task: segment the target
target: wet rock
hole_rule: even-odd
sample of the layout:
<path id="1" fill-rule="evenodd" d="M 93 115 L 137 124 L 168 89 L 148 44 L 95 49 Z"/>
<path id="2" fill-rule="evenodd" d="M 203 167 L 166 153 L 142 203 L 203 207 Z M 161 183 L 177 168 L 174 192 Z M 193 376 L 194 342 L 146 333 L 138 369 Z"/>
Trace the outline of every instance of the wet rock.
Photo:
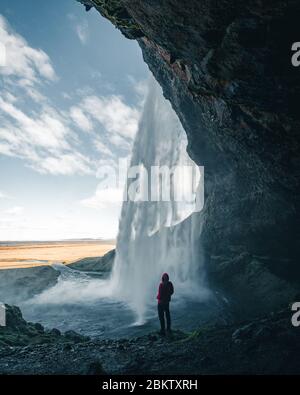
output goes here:
<path id="1" fill-rule="evenodd" d="M 68 344 L 65 344 L 63 349 L 65 350 L 63 351 L 71 351 L 73 348 L 71 344 L 67 343 Z"/>
<path id="2" fill-rule="evenodd" d="M 72 268 L 73 269 L 75 269 L 80 271 L 98 273 L 99 275 L 106 276 L 109 274 L 112 268 L 114 262 L 115 254 L 115 249 L 113 249 L 105 254 L 105 255 L 101 257 L 87 258 L 82 259 L 73 263 L 68 266 Z"/>
<path id="3" fill-rule="evenodd" d="M 49 333 L 50 335 L 55 336 L 61 336 L 61 333 L 58 329 L 54 328 L 50 330 Z"/>
<path id="4" fill-rule="evenodd" d="M 26 322 L 23 318 L 20 308 L 16 306 L 11 306 L 6 304 L 5 306 L 6 314 L 6 326 L 7 328 L 16 329 L 21 328 L 19 329 L 26 327 Z"/>
<path id="5" fill-rule="evenodd" d="M 106 374 L 104 370 L 100 361 L 95 361 L 91 363 L 90 363 L 87 368 L 86 373 L 88 375 L 101 375 Z"/>
<path id="6" fill-rule="evenodd" d="M 40 332 L 44 332 L 44 328 L 42 324 L 38 323 L 35 323 L 33 324 L 36 330 Z"/>
<path id="7" fill-rule="evenodd" d="M 64 335 L 66 338 L 71 340 L 77 343 L 84 342 L 89 340 L 89 337 L 84 336 L 79 334 L 76 332 L 72 330 L 69 330 L 65 332 Z"/>
<path id="8" fill-rule="evenodd" d="M 254 331 L 253 336 L 253 340 L 261 342 L 269 340 L 271 341 L 275 341 L 274 331 L 270 327 L 266 326 L 263 326 Z"/>
<path id="9" fill-rule="evenodd" d="M 159 338 L 158 337 L 157 335 L 149 334 L 148 337 L 149 340 L 151 341 L 155 341 Z"/>
<path id="10" fill-rule="evenodd" d="M 254 323 L 250 323 L 248 324 L 243 326 L 235 330 L 232 335 L 232 339 L 235 343 L 239 343 L 244 340 L 246 339 L 250 339 L 253 333 L 255 326 L 255 324 Z"/>
<path id="11" fill-rule="evenodd" d="M 68 331 L 63 336 L 57 328 L 45 331 L 43 326 L 39 323 L 26 322 L 23 317 L 19 307 L 15 306 L 6 305 L 7 326 L 3 327 L 0 327 L 0 345 L 7 346 L 25 346 L 33 344 L 38 345 L 57 343 L 64 343 L 68 342 L 75 343 L 86 342 L 90 339 L 73 331 Z"/>
<path id="12" fill-rule="evenodd" d="M 270 321 L 266 320 L 264 322 L 262 321 L 248 324 L 242 327 L 237 329 L 232 335 L 232 339 L 236 344 L 240 343 L 244 341 L 258 342 L 271 341 L 275 341 L 275 337 L 277 333 L 281 329 L 277 326 L 274 326 Z"/>
<path id="13" fill-rule="evenodd" d="M 49 344 L 32 344 L 21 347 L 0 347 L 0 373 L 13 374 L 144 374 L 249 374 L 300 373 L 300 356 L 299 336 L 296 328 L 292 328 L 289 317 L 282 318 L 282 314 L 274 312 L 272 318 L 268 315 L 258 320 L 240 325 L 235 324 L 207 326 L 199 329 L 196 336 L 190 336 L 182 332 L 178 332 L 179 337 L 174 341 L 150 341 L 149 337 L 156 335 L 153 333 L 127 341 L 122 339 L 118 340 L 94 340 L 89 342 L 71 343 L 70 339 L 65 343 L 59 343 L 65 336 L 53 337 Z M 232 337 L 242 340 L 237 346 Z M 120 346 L 126 343 L 126 353 Z"/>

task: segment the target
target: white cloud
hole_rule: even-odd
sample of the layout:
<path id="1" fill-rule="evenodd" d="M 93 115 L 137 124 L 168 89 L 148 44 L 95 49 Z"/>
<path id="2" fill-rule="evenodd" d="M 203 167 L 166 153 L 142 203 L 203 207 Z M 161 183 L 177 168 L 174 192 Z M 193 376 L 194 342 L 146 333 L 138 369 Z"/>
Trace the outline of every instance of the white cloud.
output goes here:
<path id="1" fill-rule="evenodd" d="M 5 101 L 11 103 L 15 103 L 17 101 L 17 97 L 10 92 L 4 91 L 3 96 Z"/>
<path id="2" fill-rule="evenodd" d="M 31 84 L 38 82 L 40 78 L 48 80 L 55 80 L 56 75 L 48 56 L 45 52 L 39 49 L 35 49 L 29 46 L 25 39 L 11 30 L 3 16 L 0 15 L 0 42 L 5 46 L 6 52 L 6 59 L 5 66 L 0 68 L 0 74 L 26 79 Z"/>
<path id="3" fill-rule="evenodd" d="M 20 214 L 24 211 L 24 207 L 19 206 L 15 206 L 13 207 L 8 209 L 3 212 L 4 214 L 9 215 L 15 216 Z"/>
<path id="4" fill-rule="evenodd" d="M 0 43 L 0 67 L 4 67 L 6 63 L 6 48 L 4 44 Z"/>
<path id="5" fill-rule="evenodd" d="M 99 139 L 97 137 L 94 141 L 97 151 L 101 153 L 106 156 L 113 156 L 113 155 L 112 151 Z"/>
<path id="6" fill-rule="evenodd" d="M 99 160 L 109 158 L 116 161 L 118 155 L 127 156 L 131 149 L 132 142 L 137 130 L 140 112 L 137 108 L 127 105 L 121 96 L 114 95 L 104 96 L 95 96 L 92 89 L 81 92 L 77 104 L 72 95 L 67 96 L 72 103 L 66 110 L 62 111 L 47 97 L 42 92 L 48 82 L 55 82 L 57 78 L 50 59 L 44 51 L 30 47 L 26 40 L 11 29 L 5 19 L 0 14 L 0 40 L 7 46 L 7 66 L 0 68 L 0 75 L 3 79 L 5 89 L 0 92 L 0 154 L 23 159 L 27 166 L 41 173 L 64 175 L 79 174 L 96 174 Z"/>
<path id="7" fill-rule="evenodd" d="M 75 15 L 71 13 L 70 12 L 67 16 L 67 17 L 70 21 L 72 25 L 72 27 L 75 31 L 78 37 L 82 44 L 86 44 L 87 41 L 89 36 L 89 30 L 88 21 L 86 20 L 80 19 Z"/>
<path id="8" fill-rule="evenodd" d="M 73 120 L 78 127 L 83 130 L 89 132 L 87 131 L 91 131 L 93 128 L 92 122 L 89 119 L 79 107 L 72 106 L 70 110 L 70 115 Z"/>
<path id="9" fill-rule="evenodd" d="M 8 156 L 14 156 L 14 155 L 10 148 L 7 144 L 4 144 L 0 142 L 0 154 L 2 154 Z"/>
<path id="10" fill-rule="evenodd" d="M 91 86 L 74 87 L 73 91 L 65 88 L 69 85 L 62 82 L 56 74 L 52 60 L 42 49 L 32 47 L 31 43 L 15 32 L 4 18 L 0 16 L 0 41 L 7 51 L 7 62 L 5 67 L 0 67 L 0 156 L 11 156 L 10 163 L 20 163 L 42 174 L 61 175 L 90 175 L 81 179 L 73 190 L 73 178 L 62 177 L 56 180 L 52 177 L 46 177 L 45 188 L 33 188 L 36 177 L 31 178 L 29 172 L 14 173 L 14 180 L 10 181 L 12 174 L 5 175 L 0 194 L 1 207 L 0 211 L 0 239 L 12 240 L 21 239 L 29 239 L 100 236 L 113 238 L 118 228 L 118 213 L 120 209 L 123 190 L 116 188 L 99 188 L 84 195 L 82 191 L 88 190 L 92 175 L 102 180 L 104 166 L 115 166 L 119 155 L 128 155 L 131 149 L 131 144 L 137 129 L 140 107 L 128 106 L 123 97 L 111 94 L 117 91 L 117 87 L 109 84 L 99 71 L 87 70 Z M 77 41 L 77 35 L 83 44 L 87 43 L 89 32 L 88 24 L 75 17 L 72 21 L 73 37 Z M 7 198 L 5 184 L 7 180 L 24 189 L 17 197 Z M 68 189 L 68 182 L 72 183 L 72 194 L 61 192 L 61 179 L 67 183 L 63 185 Z M 95 94 L 94 86 L 102 86 L 101 96 Z M 75 213 L 66 213 L 71 206 L 75 209 Z M 65 215 L 65 219 L 55 218 L 58 214 Z M 50 192 L 48 186 L 54 186 Z M 24 178 L 23 174 L 28 175 L 28 179 Z M 60 191 L 57 195 L 56 186 Z M 31 190 L 31 195 L 26 193 Z"/>
<path id="11" fill-rule="evenodd" d="M 0 40 L 7 47 L 7 65 L 0 69 L 6 89 L 0 93 L 0 154 L 17 157 L 25 160 L 28 166 L 41 173 L 60 174 L 91 174 L 93 163 L 79 151 L 79 136 L 71 127 L 70 115 L 56 109 L 42 93 L 40 89 L 46 81 L 54 81 L 56 76 L 49 57 L 44 51 L 30 47 L 24 38 L 13 32 L 4 18 L 0 15 Z M 86 128 L 90 127 L 86 116 L 73 109 L 71 113 L 79 125 Z M 33 105 L 26 104 L 33 99 Z M 19 94 L 21 88 L 23 94 Z"/>
<path id="12" fill-rule="evenodd" d="M 98 187 L 94 195 L 88 198 L 84 199 L 80 201 L 81 205 L 89 208 L 98 210 L 107 208 L 115 206 L 120 206 L 123 198 L 123 189 L 119 188 L 107 188 L 103 189 Z"/>
<path id="13" fill-rule="evenodd" d="M 7 201 L 15 200 L 14 199 L 14 197 L 9 194 L 5 191 L 1 190 L 0 193 L 0 199 Z"/>
<path id="14" fill-rule="evenodd" d="M 82 104 L 82 108 L 96 120 L 102 124 L 109 133 L 115 133 L 125 138 L 132 140 L 136 134 L 137 130 L 140 113 L 137 109 L 129 106 L 125 104 L 120 96 L 112 95 L 107 97 L 101 96 L 100 97 L 94 96 L 89 96 L 85 98 Z"/>
<path id="15" fill-rule="evenodd" d="M 144 103 L 148 92 L 148 88 L 149 84 L 148 85 L 148 80 L 136 80 L 133 76 L 129 75 L 128 78 L 128 79 L 133 87 L 134 90 L 138 96 L 140 100 L 140 104 L 142 107 Z"/>
<path id="16" fill-rule="evenodd" d="M 45 148 L 69 148 L 68 144 L 65 140 L 65 138 L 70 132 L 59 114 L 53 108 L 44 108 L 40 114 L 36 114 L 32 118 L 20 110 L 13 104 L 5 102 L 0 95 L 0 111 L 4 114 L 8 116 L 8 124 L 10 127 L 6 130 L 0 131 L 0 136 L 13 144 L 22 146 L 26 144 L 33 146 L 37 146 Z"/>
<path id="17" fill-rule="evenodd" d="M 111 144 L 113 144 L 116 148 L 126 150 L 129 152 L 131 147 L 131 146 L 130 142 L 125 139 L 123 139 L 125 138 L 116 134 L 111 134 L 109 138 Z"/>
<path id="18" fill-rule="evenodd" d="M 91 174 L 95 171 L 92 170 L 92 165 L 89 159 L 78 153 L 70 153 L 68 154 L 63 154 L 61 155 L 43 158 L 39 164 L 38 170 L 41 172 L 53 174 L 70 175 L 75 173 L 78 174 Z"/>
<path id="19" fill-rule="evenodd" d="M 87 41 L 89 36 L 89 30 L 87 21 L 81 21 L 81 22 L 76 24 L 75 28 L 77 35 L 79 39 L 83 45 L 86 44 Z"/>
<path id="20" fill-rule="evenodd" d="M 93 133 L 93 143 L 97 151 L 103 155 L 108 156 L 113 156 L 112 147 L 116 147 L 120 156 L 120 149 L 123 155 L 127 156 L 131 149 L 132 143 L 138 128 L 138 124 L 140 116 L 140 112 L 137 108 L 129 106 L 124 102 L 122 97 L 114 95 L 102 96 L 92 95 L 86 92 L 78 106 L 73 106 L 70 111 L 70 115 L 74 123 L 81 129 L 85 131 L 89 131 L 98 132 L 99 128 L 96 123 L 101 124 L 101 129 L 105 136 L 105 139 L 99 137 L 99 133 Z"/>
<path id="21" fill-rule="evenodd" d="M 137 131 L 138 123 L 140 114 L 138 110 L 125 104 L 120 96 L 111 95 L 113 96 L 102 97 L 92 96 L 87 97 L 83 102 L 83 108 L 93 117 L 102 124 L 109 133 L 116 133 L 126 138 L 133 139 Z"/>
<path id="22" fill-rule="evenodd" d="M 5 120 L 0 130 L 0 153 L 25 159 L 30 167 L 41 173 L 60 174 L 70 175 L 71 174 L 91 174 L 93 166 L 92 162 L 77 150 L 77 145 L 78 137 L 70 128 L 67 121 L 63 115 L 51 107 L 47 106 L 42 106 L 40 113 L 33 114 L 31 117 L 11 103 L 6 102 L 0 97 L 0 115 L 5 116 Z"/>

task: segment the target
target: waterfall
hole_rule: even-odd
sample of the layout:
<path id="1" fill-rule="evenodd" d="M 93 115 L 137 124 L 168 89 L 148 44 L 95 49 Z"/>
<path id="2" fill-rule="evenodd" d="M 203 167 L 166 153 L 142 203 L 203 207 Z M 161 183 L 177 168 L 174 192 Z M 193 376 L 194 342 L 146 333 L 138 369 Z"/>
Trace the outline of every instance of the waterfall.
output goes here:
<path id="1" fill-rule="evenodd" d="M 137 314 L 137 321 L 141 323 L 146 319 L 148 307 L 156 303 L 156 294 L 159 281 L 163 272 L 168 272 L 176 290 L 176 295 L 199 296 L 204 295 L 202 262 L 199 243 L 202 221 L 200 212 L 196 212 L 196 205 L 203 204 L 203 183 L 200 182 L 197 191 L 197 201 L 177 201 L 173 198 L 169 201 L 125 201 L 122 208 L 117 241 L 115 264 L 112 275 L 111 284 L 115 294 L 127 302 Z M 149 174 L 151 166 L 166 166 L 170 168 L 177 166 L 190 166 L 199 171 L 186 152 L 187 142 L 186 135 L 178 118 L 168 101 L 164 98 L 160 87 L 155 80 L 150 79 L 148 93 L 132 153 L 131 166 L 147 169 Z M 173 190 L 182 189 L 183 183 L 173 178 L 171 182 Z M 133 184 L 128 181 L 127 190 Z"/>
<path id="2" fill-rule="evenodd" d="M 114 267 L 110 278 L 106 279 L 91 277 L 89 273 L 83 273 L 61 264 L 53 265 L 60 273 L 57 283 L 23 304 L 22 308 L 30 321 L 41 320 L 51 327 L 56 325 L 59 316 L 61 330 L 76 329 L 95 336 L 127 335 L 129 331 L 140 330 L 132 322 L 141 324 L 147 321 L 148 329 L 157 324 L 157 316 L 153 321 L 156 304 L 156 295 L 162 272 L 168 272 L 175 288 L 175 293 L 172 298 L 175 319 L 181 328 L 192 328 L 196 322 L 206 319 L 213 309 L 208 297 L 212 296 L 204 285 L 204 273 L 200 239 L 202 224 L 202 207 L 204 195 L 203 180 L 203 170 L 198 169 L 186 153 L 187 139 L 180 122 L 168 101 L 164 99 L 160 86 L 153 79 L 149 83 L 149 91 L 134 144 L 129 172 L 133 167 L 150 170 L 151 166 L 164 166 L 171 168 L 189 166 L 193 168 L 196 177 L 174 177 L 170 179 L 171 199 L 155 199 L 134 201 L 130 199 L 124 200 L 121 212 Z M 185 193 L 194 182 L 197 187 L 195 197 L 192 193 L 192 199 L 175 199 L 182 189 Z M 136 184 L 136 178 L 127 180 L 126 193 Z M 154 191 L 165 184 L 166 179 L 158 179 L 154 186 Z M 144 179 L 145 173 L 141 172 L 139 178 Z M 135 194 L 139 196 L 139 187 Z M 190 310 L 186 311 L 187 302 Z M 149 182 L 146 189 L 149 193 Z"/>

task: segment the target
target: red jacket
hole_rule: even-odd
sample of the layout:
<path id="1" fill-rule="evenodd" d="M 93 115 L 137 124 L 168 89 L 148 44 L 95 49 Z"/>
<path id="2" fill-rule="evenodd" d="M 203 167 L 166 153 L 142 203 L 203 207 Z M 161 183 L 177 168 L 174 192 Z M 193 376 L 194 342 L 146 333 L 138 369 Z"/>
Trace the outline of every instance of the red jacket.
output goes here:
<path id="1" fill-rule="evenodd" d="M 174 292 L 174 288 L 172 282 L 169 281 L 169 277 L 167 273 L 164 273 L 162 277 L 162 281 L 159 286 L 157 297 L 158 303 L 169 303 L 171 299 L 171 296 Z"/>

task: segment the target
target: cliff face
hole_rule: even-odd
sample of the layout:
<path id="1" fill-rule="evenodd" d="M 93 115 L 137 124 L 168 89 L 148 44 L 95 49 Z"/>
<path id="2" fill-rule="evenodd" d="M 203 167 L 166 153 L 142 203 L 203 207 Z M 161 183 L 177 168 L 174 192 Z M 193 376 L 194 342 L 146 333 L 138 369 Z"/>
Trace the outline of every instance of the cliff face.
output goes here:
<path id="1" fill-rule="evenodd" d="M 165 95 L 171 102 L 185 129 L 189 140 L 188 152 L 197 164 L 205 166 L 206 187 L 205 220 L 202 241 L 210 283 L 222 288 L 235 299 L 253 306 L 253 312 L 258 312 L 257 300 L 261 310 L 267 310 L 293 299 L 300 283 L 299 248 L 299 143 L 300 118 L 297 106 L 300 98 L 300 70 L 291 64 L 291 44 L 299 39 L 299 29 L 297 22 L 300 15 L 300 2 L 292 0 L 275 0 L 271 1 L 249 0 L 244 1 L 230 0 L 79 0 L 88 9 L 93 6 L 120 29 L 127 38 L 138 40 L 146 63 L 162 87 Z"/>

